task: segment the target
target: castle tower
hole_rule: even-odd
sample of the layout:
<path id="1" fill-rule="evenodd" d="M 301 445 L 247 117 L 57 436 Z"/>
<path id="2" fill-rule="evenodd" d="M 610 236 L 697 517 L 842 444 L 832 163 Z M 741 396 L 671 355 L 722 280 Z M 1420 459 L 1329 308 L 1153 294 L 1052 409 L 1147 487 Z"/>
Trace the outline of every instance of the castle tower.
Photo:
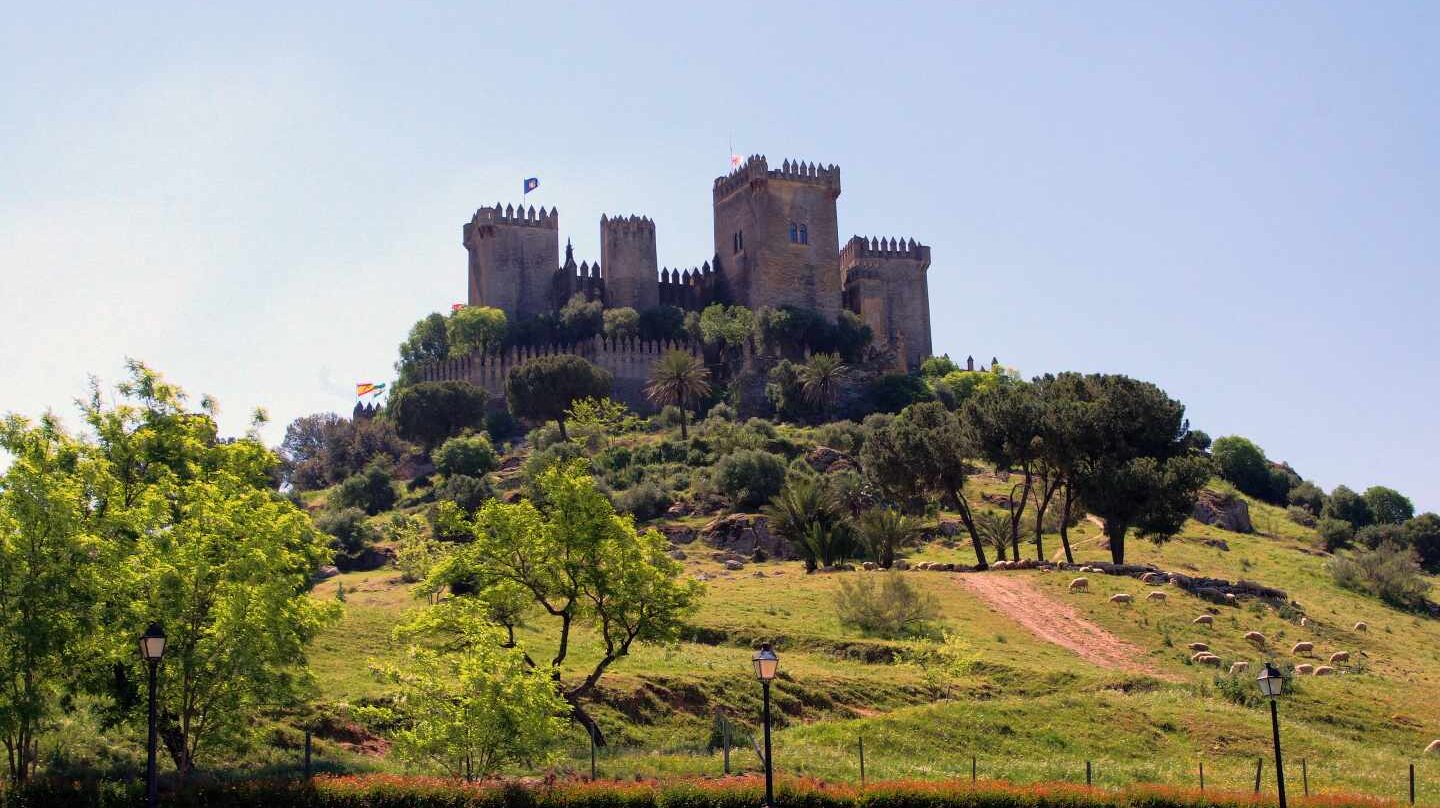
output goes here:
<path id="1" fill-rule="evenodd" d="M 558 211 L 552 210 L 507 206 L 503 210 L 498 203 L 494 208 L 481 208 L 462 229 L 462 243 L 468 251 L 469 304 L 490 306 L 502 309 L 512 319 L 532 316 L 550 310 L 553 282 L 559 262 Z"/>
<path id="2" fill-rule="evenodd" d="M 843 283 L 845 305 L 871 327 L 875 344 L 895 349 L 907 369 L 914 369 L 932 353 L 927 271 L 930 265 L 930 248 L 912 240 L 855 237 L 849 240 L 841 252 L 839 264 Z"/>
<path id="3" fill-rule="evenodd" d="M 836 202 L 841 190 L 839 168 L 785 160 L 778 170 L 771 170 L 764 155 L 754 156 L 730 175 L 715 179 L 713 190 L 714 229 L 717 264 L 732 302 L 751 307 L 791 305 L 818 310 L 833 319 L 839 313 L 842 288 L 840 273 Z"/>
<path id="4" fill-rule="evenodd" d="M 659 288 L 654 221 L 644 217 L 634 216 L 613 218 L 602 215 L 600 223 L 601 264 L 605 272 L 605 305 L 612 307 L 631 307 L 639 312 L 659 305 Z"/>

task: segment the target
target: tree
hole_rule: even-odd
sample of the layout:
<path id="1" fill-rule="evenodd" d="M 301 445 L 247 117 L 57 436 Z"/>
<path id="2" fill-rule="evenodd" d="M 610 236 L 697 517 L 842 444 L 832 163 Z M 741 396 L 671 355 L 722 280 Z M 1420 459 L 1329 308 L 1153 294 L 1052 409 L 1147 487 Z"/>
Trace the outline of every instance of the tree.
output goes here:
<path id="1" fill-rule="evenodd" d="M 646 396 L 653 402 L 662 406 L 675 404 L 681 411 L 681 439 L 688 439 L 687 420 L 688 406 L 710 394 L 709 372 L 700 358 L 682 350 L 673 349 L 668 351 L 652 365 L 649 383 L 645 389 Z"/>
<path id="2" fill-rule="evenodd" d="M 381 461 L 375 461 L 362 471 L 345 479 L 330 493 L 331 504 L 335 509 L 357 508 L 372 516 L 388 510 L 393 507 L 398 498 L 394 486 L 389 465 Z"/>
<path id="3" fill-rule="evenodd" d="M 1397 608 L 1418 611 L 1425 607 L 1430 586 L 1429 582 L 1422 573 L 1412 549 L 1387 542 L 1374 549 L 1358 550 L 1353 557 L 1336 556 L 1327 563 L 1337 584 L 1344 588 L 1370 594 Z"/>
<path id="4" fill-rule="evenodd" d="M 1328 552 L 1335 552 L 1350 545 L 1355 535 L 1355 527 L 1348 521 L 1331 517 L 1325 517 L 1320 519 L 1316 526 L 1317 534 L 1320 538 L 1324 549 Z"/>
<path id="5" fill-rule="evenodd" d="M 1313 483 L 1309 482 L 1303 482 L 1288 491 L 1287 499 L 1289 503 L 1303 508 L 1313 515 L 1318 517 L 1322 513 L 1326 500 L 1323 490 Z"/>
<path id="6" fill-rule="evenodd" d="M 918 531 L 917 524 L 895 507 L 873 508 L 863 513 L 858 522 L 858 534 L 869 555 L 881 568 L 888 569 L 892 567 L 897 550 L 909 543 Z"/>
<path id="7" fill-rule="evenodd" d="M 399 345 L 399 359 L 395 367 L 400 375 L 399 381 L 401 385 L 412 383 L 416 380 L 420 365 L 442 360 L 450 356 L 450 349 L 447 324 L 445 317 L 438 313 L 432 313 L 413 324 L 406 340 Z"/>
<path id="8" fill-rule="evenodd" d="M 70 671 L 80 663 L 98 615 L 94 607 L 109 552 L 92 530 L 90 509 L 94 464 L 78 441 L 69 436 L 51 415 L 34 424 L 16 415 L 0 420 L 0 449 L 12 459 L 0 480 L 0 739 L 7 753 L 7 775 L 12 782 L 25 782 L 33 765 L 36 737 L 56 710 L 63 685 L 71 680 Z"/>
<path id="9" fill-rule="evenodd" d="M 1440 517 L 1431 512 L 1425 512 L 1411 519 L 1404 524 L 1405 542 L 1414 550 L 1418 557 L 1420 565 L 1427 571 L 1433 573 L 1440 573 Z"/>
<path id="10" fill-rule="evenodd" d="M 663 305 L 647 309 L 639 313 L 637 326 L 639 335 L 644 340 L 670 340 L 677 341 L 686 339 L 685 324 L 685 311 L 679 307 Z"/>
<path id="11" fill-rule="evenodd" d="M 572 344 L 591 339 L 601 333 L 604 326 L 603 305 L 599 300 L 587 300 L 583 293 L 575 293 L 560 310 L 560 337 L 563 342 Z"/>
<path id="12" fill-rule="evenodd" d="M 557 422 L 562 439 L 569 440 L 566 428 L 566 413 L 575 401 L 586 398 L 605 398 L 609 396 L 613 379 L 610 373 L 575 355 L 565 354 L 531 359 L 511 370 L 507 380 L 506 393 L 511 411 L 520 417 L 540 421 L 553 420 Z"/>
<path id="13" fill-rule="evenodd" d="M 1357 528 L 1372 524 L 1373 518 L 1368 503 L 1358 494 L 1344 485 L 1338 485 L 1331 493 L 1322 511 L 1322 517 L 1342 520 Z"/>
<path id="14" fill-rule="evenodd" d="M 807 362 L 798 368 L 798 377 L 802 393 L 810 404 L 822 411 L 826 410 L 834 403 L 842 381 L 850 370 L 840 359 L 839 354 L 829 353 L 818 353 L 811 356 Z"/>
<path id="15" fill-rule="evenodd" d="M 716 303 L 708 306 L 701 312 L 698 325 L 701 337 L 706 345 L 718 347 L 731 354 L 739 350 L 755 331 L 755 317 L 753 312 L 746 307 L 737 305 L 727 306 Z"/>
<path id="16" fill-rule="evenodd" d="M 524 652 L 507 643 L 503 632 L 490 622 L 487 606 L 472 598 L 459 598 L 439 604 L 395 632 L 397 640 L 420 639 L 442 627 L 455 641 L 437 649 L 413 641 L 407 648 L 404 664 L 375 667 L 377 678 L 399 690 L 391 706 L 360 707 L 357 716 L 384 725 L 399 727 L 391 733 L 395 755 L 413 765 L 436 768 L 466 780 L 496 776 L 506 764 L 546 765 L 556 757 L 569 707 L 558 694 L 548 670 L 527 663 Z"/>
<path id="17" fill-rule="evenodd" d="M 792 476 L 764 509 L 770 531 L 794 545 L 802 554 L 807 572 L 812 572 L 821 564 L 829 566 L 835 562 L 834 542 L 847 528 L 845 515 L 828 491 L 814 476 Z"/>
<path id="18" fill-rule="evenodd" d="M 452 312 L 446 323 L 450 356 L 462 356 L 476 352 L 485 353 L 502 343 L 507 333 L 508 321 L 503 310 L 487 306 L 465 306 Z"/>
<path id="19" fill-rule="evenodd" d="M 771 499 L 785 485 L 786 471 L 784 462 L 776 455 L 758 449 L 749 449 L 725 454 L 714 467 L 715 486 L 731 503 L 733 508 L 740 510 L 758 507 Z"/>
<path id="20" fill-rule="evenodd" d="M 519 648 L 530 667 L 540 666 L 514 636 L 522 609 L 513 608 L 519 601 L 538 608 L 554 629 L 544 647 L 556 649 L 545 670 L 575 718 L 603 746 L 603 735 L 583 705 L 610 666 L 628 653 L 633 642 L 672 642 L 678 639 L 682 620 L 693 610 L 700 590 L 700 583 L 683 579 L 681 565 L 666 555 L 667 543 L 657 531 L 637 532 L 632 517 L 619 515 L 581 463 L 552 466 L 539 475 L 536 484 L 542 494 L 543 508 L 526 499 L 510 505 L 491 499 L 470 521 L 452 507 L 442 505 L 442 519 L 469 531 L 475 539 L 435 566 L 425 588 L 434 593 L 445 587 L 466 592 L 453 600 L 474 599 L 491 607 L 502 601 L 512 608 L 491 609 L 491 617 L 507 632 L 506 646 Z M 566 678 L 562 669 L 569 655 L 571 634 L 578 625 L 593 631 L 599 648 L 586 655 L 586 673 L 578 679 Z"/>
<path id="21" fill-rule="evenodd" d="M 606 338 L 611 340 L 624 339 L 633 339 L 639 335 L 640 317 L 636 310 L 630 307 L 618 307 L 603 310 L 603 332 Z"/>
<path id="22" fill-rule="evenodd" d="M 466 381 L 450 380 L 418 383 L 401 388 L 391 396 L 387 406 L 387 414 L 394 422 L 400 436 L 430 449 L 449 437 L 468 429 L 484 429 L 488 394 L 483 388 Z"/>
<path id="23" fill-rule="evenodd" d="M 482 434 L 455 437 L 447 440 L 431 455 L 437 471 L 445 475 L 463 475 L 478 477 L 494 470 L 498 465 L 497 455 L 489 439 Z"/>
<path id="24" fill-rule="evenodd" d="M 1162 540 L 1177 532 L 1193 509 L 1195 495 L 1213 472 L 1211 462 L 1193 452 L 1183 406 L 1154 385 L 1117 375 L 1088 375 L 1079 390 L 1081 415 L 1080 454 L 1083 458 L 1071 483 L 1089 511 L 1102 519 L 1114 563 L 1124 563 L 1126 533 L 1132 528 L 1153 539 Z"/>
<path id="25" fill-rule="evenodd" d="M 879 425 L 866 441 L 861 453 L 861 464 L 868 479 L 894 503 L 904 503 L 932 492 L 939 493 L 957 508 L 963 524 L 970 534 L 979 569 L 986 569 L 988 565 L 971 507 L 963 492 L 966 480 L 973 471 L 967 459 L 974 451 L 957 418 L 938 402 L 925 402 L 913 405 L 886 424 Z"/>
<path id="26" fill-rule="evenodd" d="M 1221 477 L 1235 485 L 1241 492 L 1268 502 L 1274 502 L 1270 472 L 1270 464 L 1263 450 L 1253 442 L 1241 436 L 1225 436 L 1212 441 L 1211 453 Z"/>
<path id="27" fill-rule="evenodd" d="M 1409 499 L 1394 489 L 1382 486 L 1372 486 L 1364 491 L 1363 498 L 1375 524 L 1402 524 L 1414 516 L 1414 506 Z"/>
<path id="28" fill-rule="evenodd" d="M 837 317 L 833 329 L 833 351 L 839 354 L 842 359 L 851 363 L 857 363 L 863 360 L 867 349 L 873 340 L 873 329 L 856 314 L 848 310 L 842 310 Z"/>
<path id="29" fill-rule="evenodd" d="M 872 381 L 866 391 L 866 413 L 897 413 L 913 403 L 930 400 L 935 396 L 921 378 L 910 374 L 900 373 L 890 373 L 879 377 Z"/>
<path id="30" fill-rule="evenodd" d="M 1020 469 L 1021 482 L 1010 490 L 1009 533 L 1013 555 L 1017 560 L 1020 556 L 1019 542 L 1020 526 L 1026 505 L 1030 499 L 1036 465 L 1042 456 L 1044 434 L 1042 405 L 1038 390 L 1031 384 L 1017 383 L 992 388 L 974 396 L 962 407 L 962 421 L 980 455 L 999 469 Z M 1043 545 L 1038 531 L 1036 537 L 1040 559 L 1043 560 Z"/>

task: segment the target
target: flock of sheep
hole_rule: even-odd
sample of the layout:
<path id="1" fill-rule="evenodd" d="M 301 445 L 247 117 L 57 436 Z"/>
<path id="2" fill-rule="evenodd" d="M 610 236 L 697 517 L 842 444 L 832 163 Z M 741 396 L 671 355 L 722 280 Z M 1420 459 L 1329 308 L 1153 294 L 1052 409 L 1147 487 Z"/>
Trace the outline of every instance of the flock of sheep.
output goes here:
<path id="1" fill-rule="evenodd" d="M 1330 654 L 1328 664 L 1315 665 L 1308 663 L 1297 664 L 1294 669 L 1296 675 L 1326 676 L 1335 674 L 1339 667 L 1350 663 L 1349 651 L 1337 651 Z M 1220 667 L 1222 663 L 1220 657 L 1212 653 L 1208 644 L 1203 642 L 1191 642 L 1187 647 L 1192 652 L 1191 663 Z M 1242 637 L 1261 651 L 1268 647 L 1268 641 L 1264 634 L 1257 631 L 1248 631 Z M 1310 657 L 1315 653 L 1314 642 L 1302 641 L 1294 644 L 1290 653 L 1295 656 Z M 1069 583 L 1069 592 L 1089 592 L 1089 578 L 1077 577 Z M 1148 584 L 1168 583 L 1168 577 L 1161 573 L 1152 573 L 1141 576 L 1141 581 Z M 1110 602 L 1118 604 L 1132 604 L 1136 597 L 1128 593 L 1117 593 L 1109 598 Z M 1248 672 L 1249 662 L 1237 661 L 1230 664 L 1229 673 L 1233 675 Z M 1146 593 L 1145 600 L 1151 602 L 1163 602 L 1167 600 L 1167 593 L 1157 590 Z M 1214 616 L 1210 614 L 1201 614 L 1191 622 L 1196 625 L 1213 626 Z M 1368 630 L 1367 624 L 1362 621 L 1354 624 L 1353 631 L 1362 633 Z M 1302 617 L 1300 623 L 1302 627 L 1309 626 L 1309 619 Z M 1087 567 L 1081 570 L 1090 571 Z"/>

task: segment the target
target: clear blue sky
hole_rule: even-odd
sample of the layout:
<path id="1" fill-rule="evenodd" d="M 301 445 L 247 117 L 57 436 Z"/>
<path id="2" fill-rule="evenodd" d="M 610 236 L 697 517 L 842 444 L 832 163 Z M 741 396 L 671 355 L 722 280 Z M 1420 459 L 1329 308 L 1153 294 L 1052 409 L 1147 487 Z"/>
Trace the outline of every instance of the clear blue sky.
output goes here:
<path id="1" fill-rule="evenodd" d="M 460 226 L 479 205 L 518 200 L 522 177 L 542 179 L 531 201 L 555 206 L 580 258 L 596 258 L 600 213 L 646 213 L 656 220 L 662 264 L 696 265 L 711 252 L 710 181 L 727 169 L 728 149 L 841 165 L 841 232 L 914 237 L 932 246 L 931 299 L 937 351 L 999 359 L 1028 375 L 1060 370 L 1122 372 L 1155 381 L 1188 405 L 1192 423 L 1216 436 L 1243 433 L 1324 486 L 1392 484 L 1429 509 L 1440 508 L 1436 426 L 1440 144 L 1440 7 L 1434 4 L 892 3 L 409 4 L 228 4 L 11 5 L 0 21 L 0 410 L 68 412 L 92 372 L 113 383 L 126 355 L 148 360 L 192 391 L 219 397 L 224 428 L 240 432 L 252 406 L 269 407 L 274 441 L 297 414 L 350 408 L 354 381 L 386 379 L 407 325 L 465 294 Z"/>

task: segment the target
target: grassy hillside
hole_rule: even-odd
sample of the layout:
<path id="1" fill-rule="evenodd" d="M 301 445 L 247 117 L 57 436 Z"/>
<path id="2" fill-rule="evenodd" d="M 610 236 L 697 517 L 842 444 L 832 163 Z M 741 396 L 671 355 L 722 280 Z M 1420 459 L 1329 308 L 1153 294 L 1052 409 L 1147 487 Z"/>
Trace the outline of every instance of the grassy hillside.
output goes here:
<path id="1" fill-rule="evenodd" d="M 773 638 L 783 661 L 777 687 L 776 761 L 783 772 L 858 781 L 857 743 L 863 736 L 870 777 L 969 777 L 973 755 L 981 776 L 1014 780 L 1082 779 L 1089 759 L 1100 785 L 1141 781 L 1193 785 L 1201 762 L 1213 787 L 1249 788 L 1257 757 L 1264 757 L 1264 788 L 1272 788 L 1268 711 L 1255 702 L 1254 664 L 1267 658 L 1293 665 L 1292 643 L 1311 640 L 1318 656 L 1348 650 L 1353 661 L 1342 676 L 1301 678 L 1281 706 L 1290 790 L 1301 792 L 1301 758 L 1307 763 L 1311 792 L 1344 789 L 1402 798 L 1408 762 L 1417 762 L 1423 802 L 1440 803 L 1440 761 L 1421 752 L 1440 732 L 1440 622 L 1403 613 L 1333 585 L 1311 531 L 1290 521 L 1283 510 L 1249 500 L 1257 533 L 1243 536 L 1192 522 L 1163 547 L 1132 538 L 1128 558 L 1171 571 L 1253 581 L 1284 589 L 1309 619 L 1247 599 L 1234 606 L 1214 606 L 1171 586 L 1146 587 L 1134 578 L 1090 574 L 1090 593 L 1070 594 L 1070 571 L 904 572 L 941 606 L 939 626 L 965 663 L 945 672 L 917 661 L 936 639 L 892 641 L 861 636 L 841 626 L 831 600 L 843 577 L 884 574 L 857 572 L 806 575 L 799 561 L 769 561 L 728 572 L 700 542 L 686 547 L 685 573 L 709 579 L 688 640 L 673 647 L 639 646 L 607 673 L 597 714 L 612 744 L 599 758 L 603 775 L 620 776 L 721 772 L 715 711 L 725 709 L 735 720 L 734 771 L 754 771 L 758 763 L 747 739 L 759 716 L 759 688 L 750 675 L 752 643 Z M 388 631 L 418 602 L 395 570 L 343 574 L 316 587 L 314 597 L 331 598 L 344 586 L 345 618 L 322 637 L 311 654 L 324 705 L 339 705 L 386 695 L 366 667 L 395 653 Z M 966 540 L 936 540 L 908 550 L 910 560 L 973 562 Z M 1193 665 L 1186 644 L 1205 641 L 1224 661 L 1249 660 L 1252 670 L 1235 681 L 1215 668 Z M 1109 560 L 1094 525 L 1083 523 L 1070 532 L 1080 562 Z M 347 768 L 387 770 L 395 765 L 378 754 L 346 751 L 332 742 L 321 749 Z M 595 660 L 595 638 L 582 634 L 566 666 L 579 670 Z M 568 766 L 588 770 L 588 744 L 577 727 Z M 1008 491 L 1008 484 L 988 475 L 977 480 L 971 494 Z M 539 618 L 523 638 L 532 648 L 548 640 Z M 1241 637 L 1253 629 L 1270 639 L 1263 653 Z M 1138 595 L 1133 606 L 1112 604 L 1107 597 L 1120 591 Z M 1193 625 L 1194 616 L 1213 611 L 1214 627 Z M 630 446 L 662 440 L 653 434 L 627 437 Z M 995 604 L 1010 596 L 1026 619 Z M 1164 603 L 1140 598 L 1154 588 L 1168 593 Z M 1058 536 L 1045 536 L 1047 556 L 1060 550 Z M 802 442 L 814 436 L 794 429 L 781 437 Z M 1370 624 L 1365 634 L 1352 630 L 1357 620 Z"/>

